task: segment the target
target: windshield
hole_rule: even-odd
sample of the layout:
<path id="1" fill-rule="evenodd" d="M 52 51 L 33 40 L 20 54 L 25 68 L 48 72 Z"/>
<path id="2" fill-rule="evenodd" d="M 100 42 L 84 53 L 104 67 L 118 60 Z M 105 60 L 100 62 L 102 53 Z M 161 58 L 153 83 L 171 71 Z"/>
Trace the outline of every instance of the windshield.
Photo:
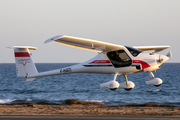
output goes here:
<path id="1" fill-rule="evenodd" d="M 136 49 L 132 47 L 125 46 L 134 57 L 138 56 L 140 52 L 141 53 L 143 51 Z"/>

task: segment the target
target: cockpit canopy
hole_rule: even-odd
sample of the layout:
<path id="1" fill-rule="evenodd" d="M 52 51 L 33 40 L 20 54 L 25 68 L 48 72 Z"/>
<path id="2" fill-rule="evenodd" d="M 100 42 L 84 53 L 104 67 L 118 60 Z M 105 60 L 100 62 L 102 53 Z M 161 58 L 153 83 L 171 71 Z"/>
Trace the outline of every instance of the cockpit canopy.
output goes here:
<path id="1" fill-rule="evenodd" d="M 142 51 L 134 48 L 133 47 L 125 46 L 134 57 L 138 56 Z"/>
<path id="2" fill-rule="evenodd" d="M 107 55 L 109 59 L 115 68 L 124 67 L 130 66 L 132 64 L 132 60 L 128 55 L 123 49 L 119 50 L 113 51 L 107 53 Z M 142 51 L 134 48 L 132 47 L 125 46 L 134 57 L 138 56 Z"/>
<path id="3" fill-rule="evenodd" d="M 126 52 L 122 49 L 123 50 L 119 50 L 108 52 L 107 55 L 109 59 L 115 68 L 124 67 L 130 66 L 132 64 L 132 60 L 131 59 Z"/>

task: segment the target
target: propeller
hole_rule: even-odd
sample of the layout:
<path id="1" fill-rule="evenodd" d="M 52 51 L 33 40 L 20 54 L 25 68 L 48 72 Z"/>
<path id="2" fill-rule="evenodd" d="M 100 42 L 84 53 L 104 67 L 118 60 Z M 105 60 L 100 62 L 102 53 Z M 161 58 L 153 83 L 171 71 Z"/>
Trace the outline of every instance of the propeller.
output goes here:
<path id="1" fill-rule="evenodd" d="M 166 56 L 170 58 L 172 58 L 172 52 L 170 50 L 169 52 Z"/>
<path id="2" fill-rule="evenodd" d="M 162 63 L 163 61 L 163 63 L 169 59 L 170 58 L 172 58 L 172 54 L 170 50 L 167 55 L 159 55 L 159 60 L 156 62 Z"/>

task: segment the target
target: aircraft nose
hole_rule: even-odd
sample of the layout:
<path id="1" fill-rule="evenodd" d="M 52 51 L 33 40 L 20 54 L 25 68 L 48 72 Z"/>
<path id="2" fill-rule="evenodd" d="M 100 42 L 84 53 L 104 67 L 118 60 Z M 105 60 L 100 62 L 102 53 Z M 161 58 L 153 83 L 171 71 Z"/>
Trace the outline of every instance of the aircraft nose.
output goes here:
<path id="1" fill-rule="evenodd" d="M 161 63 L 163 63 L 167 61 L 168 59 L 169 61 L 169 57 L 168 57 L 164 55 L 160 55 L 160 57 L 159 58 Z"/>

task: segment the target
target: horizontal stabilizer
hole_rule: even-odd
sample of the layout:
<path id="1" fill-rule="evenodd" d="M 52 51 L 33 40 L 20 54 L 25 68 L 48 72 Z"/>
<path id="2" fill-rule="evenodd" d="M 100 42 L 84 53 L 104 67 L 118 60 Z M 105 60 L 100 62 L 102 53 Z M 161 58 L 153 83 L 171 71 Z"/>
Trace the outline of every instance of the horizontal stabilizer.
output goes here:
<path id="1" fill-rule="evenodd" d="M 11 47 L 7 47 L 10 48 L 15 49 L 16 48 L 29 49 L 34 50 L 38 49 L 36 47 L 26 46 L 15 46 Z"/>

